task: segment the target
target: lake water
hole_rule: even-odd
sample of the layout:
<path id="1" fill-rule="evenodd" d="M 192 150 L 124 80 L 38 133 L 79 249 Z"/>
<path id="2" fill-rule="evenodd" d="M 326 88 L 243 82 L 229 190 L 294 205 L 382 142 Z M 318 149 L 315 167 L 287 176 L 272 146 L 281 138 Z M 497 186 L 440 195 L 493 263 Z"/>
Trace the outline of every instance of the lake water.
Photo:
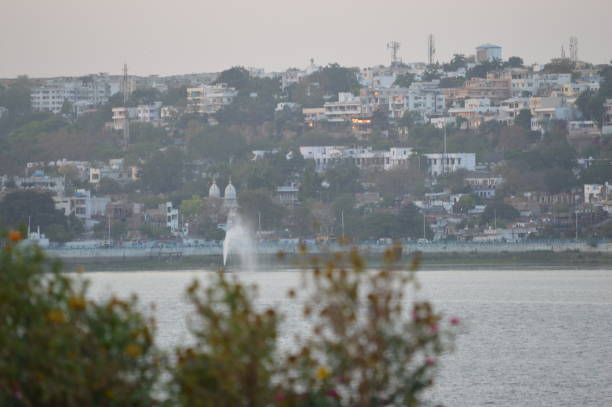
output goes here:
<path id="1" fill-rule="evenodd" d="M 459 316 L 464 323 L 466 332 L 457 339 L 455 352 L 442 359 L 440 375 L 431 398 L 448 406 L 612 406 L 612 270 L 507 270 L 455 271 L 420 271 L 418 277 L 423 286 L 421 292 L 448 316 Z M 159 344 L 166 348 L 190 342 L 186 320 L 190 310 L 184 296 L 185 287 L 195 278 L 205 280 L 210 274 L 204 271 L 174 271 L 170 272 L 107 272 L 86 273 L 92 282 L 92 293 L 96 296 L 138 294 L 144 304 L 155 302 Z M 289 288 L 300 287 L 299 272 L 275 271 L 271 272 L 239 273 L 241 281 L 259 283 L 261 305 L 276 305 L 288 315 L 283 333 L 287 342 L 292 332 L 300 330 L 299 305 L 287 302 L 286 293 Z"/>

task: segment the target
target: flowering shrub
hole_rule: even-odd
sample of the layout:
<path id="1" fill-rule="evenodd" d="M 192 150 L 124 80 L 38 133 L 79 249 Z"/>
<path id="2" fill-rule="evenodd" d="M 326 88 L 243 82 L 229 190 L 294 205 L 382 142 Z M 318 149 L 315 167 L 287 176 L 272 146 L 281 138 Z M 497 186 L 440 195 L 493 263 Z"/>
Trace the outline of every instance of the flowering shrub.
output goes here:
<path id="1" fill-rule="evenodd" d="M 153 344 L 153 324 L 135 311 L 136 299 L 124 301 L 113 298 L 99 304 L 87 298 L 87 285 L 60 273 L 60 263 L 48 260 L 40 249 L 33 247 L 20 247 L 21 233 L 14 231 L 2 236 L 5 242 L 0 254 L 0 406 L 90 406 L 94 405 L 117 406 L 150 406 L 156 404 L 153 389 L 158 380 L 159 356 Z"/>
<path id="2" fill-rule="evenodd" d="M 430 303 L 405 299 L 411 287 L 415 289 L 414 272 L 419 266 L 419 256 L 415 257 L 408 272 L 394 269 L 399 249 L 391 248 L 385 254 L 382 270 L 375 272 L 366 270 L 364 259 L 354 250 L 347 255 L 338 254 L 323 264 L 315 258 L 310 259 L 313 270 L 304 273 L 303 317 L 310 322 L 311 331 L 301 337 L 288 353 L 281 355 L 276 347 L 277 330 L 281 316 L 275 310 L 257 311 L 254 305 L 255 291 L 243 287 L 238 281 L 220 274 L 203 290 L 195 283 L 189 288 L 189 297 L 196 307 L 198 324 L 192 330 L 197 340 L 195 347 L 179 350 L 176 378 L 182 406 L 209 406 L 220 405 L 243 406 L 418 406 L 422 404 L 422 391 L 432 385 L 439 356 L 451 346 L 456 318 L 443 322 Z M 291 290 L 287 295 L 297 300 L 296 290 Z"/>
<path id="3" fill-rule="evenodd" d="M 178 387 L 177 396 L 181 406 L 269 406 L 273 399 L 275 384 L 271 381 L 276 369 L 276 341 L 278 326 L 278 317 L 276 311 L 269 309 L 258 313 L 254 306 L 255 287 L 245 287 L 234 278 L 230 280 L 223 273 L 218 273 L 210 285 L 201 289 L 196 281 L 188 288 L 188 297 L 195 306 L 198 318 L 193 321 L 192 331 L 196 338 L 196 345 L 190 348 L 178 349 L 175 382 Z"/>
<path id="4" fill-rule="evenodd" d="M 163 356 L 154 345 L 154 324 L 136 310 L 136 298 L 121 300 L 113 298 L 98 303 L 87 297 L 87 283 L 62 273 L 59 263 L 47 259 L 39 248 L 21 246 L 21 233 L 13 231 L 0 236 L 4 243 L 0 255 L 0 406 L 169 406 L 322 407 L 419 406 L 423 404 L 423 391 L 432 385 L 440 355 L 450 348 L 458 319 L 443 320 L 428 301 L 416 301 L 414 271 L 419 267 L 419 256 L 414 257 L 409 271 L 402 271 L 395 266 L 399 248 L 391 248 L 384 254 L 384 263 L 379 271 L 366 270 L 364 259 L 354 250 L 346 254 L 336 254 L 329 260 L 310 258 L 301 291 L 289 290 L 288 297 L 300 304 L 309 328 L 286 349 L 278 349 L 278 338 L 284 316 L 274 309 L 256 307 L 257 287 L 246 287 L 234 276 L 218 273 L 205 285 L 194 282 L 186 292 L 196 311 L 190 327 L 195 339 L 193 346 L 176 348 L 174 364 L 162 364 Z M 161 373 L 171 380 L 161 383 Z"/>

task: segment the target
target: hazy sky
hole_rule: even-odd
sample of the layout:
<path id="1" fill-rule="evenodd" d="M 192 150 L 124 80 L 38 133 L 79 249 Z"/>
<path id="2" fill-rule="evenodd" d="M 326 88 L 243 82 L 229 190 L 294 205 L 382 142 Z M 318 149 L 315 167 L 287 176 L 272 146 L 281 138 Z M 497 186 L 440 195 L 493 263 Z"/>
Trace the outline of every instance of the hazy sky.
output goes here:
<path id="1" fill-rule="evenodd" d="M 133 74 L 166 74 L 217 71 L 236 65 L 262 67 L 268 70 L 282 70 L 292 66 L 304 67 L 312 57 L 317 64 L 338 63 L 351 66 L 366 66 L 390 62 L 385 44 L 394 39 L 401 43 L 400 55 L 404 61 L 425 61 L 428 33 L 435 34 L 438 60 L 447 60 L 455 53 L 473 54 L 475 46 L 486 42 L 502 46 L 504 58 L 517 54 L 529 62 L 543 63 L 560 54 L 561 44 L 567 45 L 570 34 L 579 38 L 579 58 L 597 63 L 609 62 L 612 57 L 612 0 L 516 0 L 512 1 L 486 0 L 368 0 L 220 0 L 0 0 L 0 77 L 10 77 L 25 73 L 32 76 L 74 75 L 96 72 L 119 73 L 125 60 Z"/>

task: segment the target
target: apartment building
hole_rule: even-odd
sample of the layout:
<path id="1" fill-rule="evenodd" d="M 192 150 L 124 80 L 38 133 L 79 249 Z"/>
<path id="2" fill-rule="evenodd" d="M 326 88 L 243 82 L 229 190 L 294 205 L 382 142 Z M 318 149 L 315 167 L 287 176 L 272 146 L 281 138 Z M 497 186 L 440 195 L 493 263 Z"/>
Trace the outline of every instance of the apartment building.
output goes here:
<path id="1" fill-rule="evenodd" d="M 432 154 L 425 154 L 429 174 L 435 177 L 444 174 L 450 173 L 462 169 L 469 171 L 474 171 L 476 167 L 475 157 L 474 153 L 436 153 Z"/>
<path id="2" fill-rule="evenodd" d="M 352 118 L 357 117 L 364 113 L 365 113 L 364 105 L 359 97 L 354 96 L 350 93 L 346 92 L 342 92 L 338 94 L 338 102 L 326 102 L 324 105 L 324 113 L 329 121 L 344 122 L 350 122 Z"/>
<path id="3" fill-rule="evenodd" d="M 201 114 L 210 114 L 215 113 L 225 106 L 229 105 L 238 94 L 237 90 L 224 84 L 216 84 L 214 85 L 204 85 L 187 89 L 187 97 L 188 111 Z"/>
<path id="4" fill-rule="evenodd" d="M 107 102 L 111 95 L 111 89 L 110 78 L 104 74 L 92 75 L 79 78 L 60 78 L 47 80 L 43 85 L 32 88 L 30 96 L 32 109 L 36 111 L 46 111 L 59 114 L 65 101 L 69 102 L 73 105 L 80 104 L 82 111 L 84 106 L 89 106 L 93 107 L 101 105 Z"/>

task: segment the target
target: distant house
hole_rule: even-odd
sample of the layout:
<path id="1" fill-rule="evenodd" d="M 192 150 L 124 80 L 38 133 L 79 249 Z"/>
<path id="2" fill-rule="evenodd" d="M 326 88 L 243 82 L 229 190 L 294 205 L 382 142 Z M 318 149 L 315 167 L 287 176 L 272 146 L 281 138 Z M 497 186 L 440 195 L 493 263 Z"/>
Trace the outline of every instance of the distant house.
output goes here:
<path id="1" fill-rule="evenodd" d="M 296 204 L 299 200 L 299 189 L 296 183 L 292 183 L 290 184 L 277 187 L 276 194 L 277 198 L 281 204 L 291 206 Z"/>

